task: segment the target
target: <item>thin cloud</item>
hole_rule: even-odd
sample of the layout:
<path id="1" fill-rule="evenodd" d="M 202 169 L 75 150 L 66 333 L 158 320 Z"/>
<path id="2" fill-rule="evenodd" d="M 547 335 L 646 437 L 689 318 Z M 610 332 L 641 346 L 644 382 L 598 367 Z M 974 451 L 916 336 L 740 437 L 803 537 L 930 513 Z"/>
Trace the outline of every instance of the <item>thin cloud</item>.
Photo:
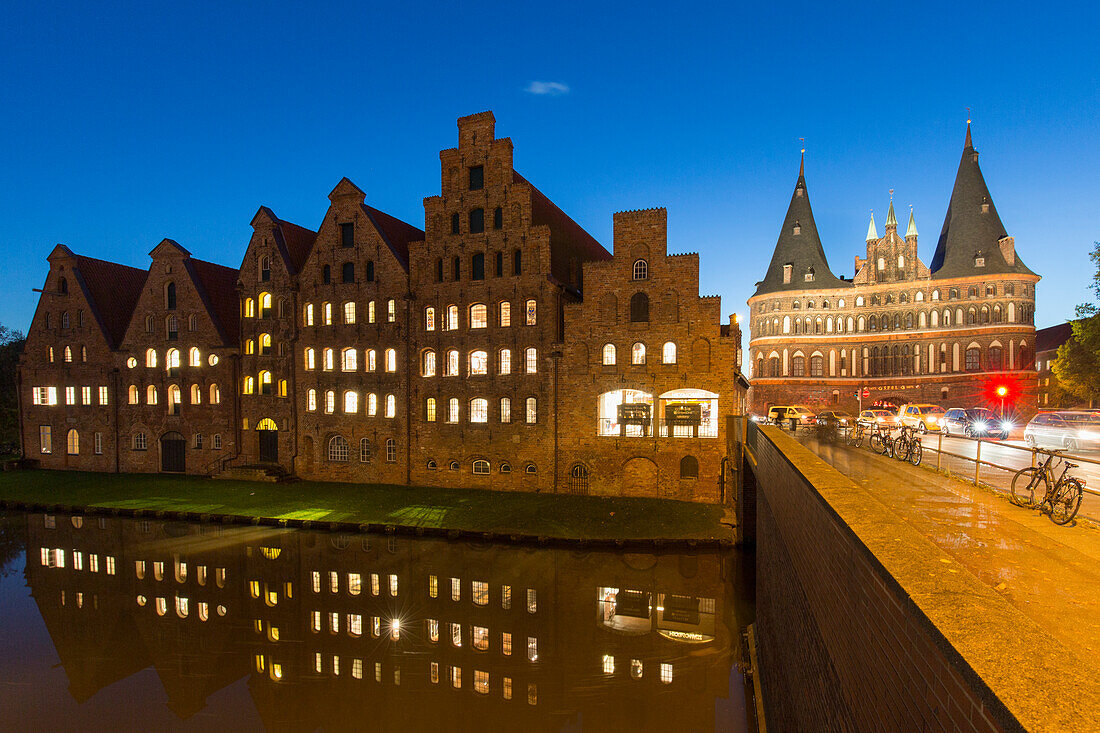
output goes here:
<path id="1" fill-rule="evenodd" d="M 525 89 L 526 92 L 536 95 L 541 95 L 558 96 L 568 93 L 570 90 L 569 86 L 564 83 L 553 81 L 532 81 Z"/>

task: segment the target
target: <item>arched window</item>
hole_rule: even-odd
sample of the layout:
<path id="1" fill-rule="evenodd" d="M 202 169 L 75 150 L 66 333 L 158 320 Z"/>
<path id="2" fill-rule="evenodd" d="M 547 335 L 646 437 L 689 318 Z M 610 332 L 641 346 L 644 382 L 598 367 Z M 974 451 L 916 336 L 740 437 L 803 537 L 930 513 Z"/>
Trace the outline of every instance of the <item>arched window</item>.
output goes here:
<path id="1" fill-rule="evenodd" d="M 1001 346 L 997 345 L 998 346 L 990 346 L 988 352 L 989 369 L 992 371 L 999 371 L 1004 368 L 1003 357 L 1003 350 Z"/>
<path id="2" fill-rule="evenodd" d="M 333 321 L 333 310 L 331 302 L 324 302 L 322 305 L 322 316 L 324 325 L 332 325 Z"/>
<path id="3" fill-rule="evenodd" d="M 373 372 L 377 370 L 377 353 L 375 349 L 368 349 L 366 352 L 366 371 Z"/>
<path id="4" fill-rule="evenodd" d="M 155 385 L 148 385 L 146 392 L 146 404 L 150 405 L 154 405 L 158 404 L 158 393 L 157 389 Z"/>
<path id="5" fill-rule="evenodd" d="M 220 403 L 220 389 L 217 384 L 211 384 L 209 388 L 209 403 L 215 405 Z"/>
<path id="6" fill-rule="evenodd" d="M 614 345 L 610 343 L 608 343 L 603 346 L 602 355 L 602 361 L 603 365 L 616 365 L 616 349 Z"/>
<path id="7" fill-rule="evenodd" d="M 637 342 L 632 345 L 631 352 L 631 363 L 634 365 L 644 365 L 646 362 L 646 349 L 644 344 L 640 342 Z"/>
<path id="8" fill-rule="evenodd" d="M 675 364 L 677 360 L 677 348 L 675 343 L 670 341 L 665 343 L 662 350 L 662 362 L 665 364 Z"/>
<path id="9" fill-rule="evenodd" d="M 306 370 L 311 370 L 315 369 L 315 352 L 313 348 L 306 348 L 304 352 L 304 366 Z"/>
<path id="10" fill-rule="evenodd" d="M 487 375 L 488 371 L 488 355 L 486 351 L 480 350 L 471 351 L 468 357 L 468 376 Z"/>
<path id="11" fill-rule="evenodd" d="M 1026 370 L 1031 369 L 1033 365 L 1031 361 L 1031 357 L 1029 353 L 1027 345 L 1025 343 L 1021 343 L 1019 347 L 1017 356 L 1019 368 L 1021 370 Z"/>
<path id="12" fill-rule="evenodd" d="M 697 479 L 699 475 L 699 469 L 698 460 L 694 457 L 689 455 L 682 458 L 680 462 L 680 478 L 684 479 L 686 478 Z"/>
<path id="13" fill-rule="evenodd" d="M 469 311 L 469 327 L 473 329 L 487 328 L 487 307 L 485 304 L 477 303 L 470 306 Z"/>
<path id="14" fill-rule="evenodd" d="M 259 353 L 262 355 L 270 355 L 272 350 L 272 338 L 270 333 L 264 333 L 259 335 Z"/>
<path id="15" fill-rule="evenodd" d="M 801 355 L 795 355 L 791 361 L 791 375 L 797 377 L 801 377 L 805 376 L 805 357 Z"/>
<path id="16" fill-rule="evenodd" d="M 308 326 L 314 326 L 314 307 L 312 303 L 306 303 L 304 307 L 303 318 L 303 325 Z"/>
<path id="17" fill-rule="evenodd" d="M 190 391 L 190 403 L 193 405 L 201 404 L 202 398 L 202 392 L 201 387 L 197 384 L 192 384 Z"/>
<path id="18" fill-rule="evenodd" d="M 261 292 L 259 296 L 260 314 L 260 318 L 271 318 L 273 311 L 273 295 L 269 292 Z"/>
<path id="19" fill-rule="evenodd" d="M 341 435 L 335 435 L 329 440 L 328 447 L 328 460 L 333 461 L 347 461 L 349 456 L 349 445 L 347 440 Z"/>
<path id="20" fill-rule="evenodd" d="M 322 368 L 326 371 L 332 371 L 334 368 L 334 350 L 331 348 L 324 348 L 322 354 Z"/>
<path id="21" fill-rule="evenodd" d="M 343 322 L 346 324 L 352 324 L 356 323 L 356 303 L 353 301 L 344 302 L 343 309 Z"/>
<path id="22" fill-rule="evenodd" d="M 177 307 L 176 298 L 176 286 L 174 282 L 168 282 L 165 289 L 165 307 L 169 310 L 173 310 Z"/>
<path id="23" fill-rule="evenodd" d="M 326 390 L 324 394 L 325 402 L 325 413 L 330 414 L 335 412 L 335 390 Z"/>
<path id="24" fill-rule="evenodd" d="M 368 394 L 367 405 L 367 415 L 372 417 L 377 415 L 377 408 L 378 402 L 377 395 L 373 392 Z"/>
<path id="25" fill-rule="evenodd" d="M 270 268 L 270 258 L 266 256 L 260 258 L 260 278 L 262 282 L 269 282 L 271 273 Z"/>
<path id="26" fill-rule="evenodd" d="M 436 375 L 436 355 L 434 350 L 428 349 L 423 352 L 421 362 L 421 376 L 426 377 L 431 377 Z"/>
<path id="27" fill-rule="evenodd" d="M 780 365 L 780 361 L 778 356 L 771 356 L 769 359 L 769 363 L 768 376 L 775 377 L 781 376 Z"/>
<path id="28" fill-rule="evenodd" d="M 391 373 L 396 372 L 396 350 L 392 348 L 387 348 L 384 353 L 384 365 L 385 371 Z"/>
<path id="29" fill-rule="evenodd" d="M 242 394 L 249 395 L 254 394 L 254 387 L 255 381 L 252 376 L 246 376 L 243 380 L 242 390 Z"/>
<path id="30" fill-rule="evenodd" d="M 823 377 L 823 355 L 812 355 L 810 361 L 810 375 L 813 377 Z"/>
<path id="31" fill-rule="evenodd" d="M 630 318 L 631 322 L 649 322 L 649 300 L 647 295 L 641 292 L 637 292 L 631 297 L 630 304 Z"/>
<path id="32" fill-rule="evenodd" d="M 425 400 L 425 420 L 428 422 L 435 422 L 436 420 L 437 403 L 435 398 L 430 397 Z"/>
<path id="33" fill-rule="evenodd" d="M 355 283 L 355 267 L 353 262 L 346 262 L 342 264 L 341 271 L 341 279 L 343 283 Z"/>
<path id="34" fill-rule="evenodd" d="M 469 412 L 469 421 L 472 423 L 486 423 L 488 420 L 488 401 L 483 398 L 475 398 L 470 401 Z"/>
<path id="35" fill-rule="evenodd" d="M 197 347 L 191 347 L 189 351 L 189 358 L 188 362 L 190 367 L 201 367 L 201 353 Z"/>
<path id="36" fill-rule="evenodd" d="M 356 413 L 358 410 L 358 393 L 352 390 L 344 391 L 343 408 L 344 413 Z"/>
<path id="37" fill-rule="evenodd" d="M 60 277 L 58 284 L 58 292 L 62 294 L 68 294 L 68 286 L 66 277 Z"/>
<path id="38" fill-rule="evenodd" d="M 396 415 L 396 400 L 395 395 L 391 394 L 386 396 L 385 418 L 394 418 Z"/>
<path id="39" fill-rule="evenodd" d="M 975 325 L 977 321 L 975 308 L 971 308 L 967 310 L 966 319 L 966 325 Z"/>
<path id="40" fill-rule="evenodd" d="M 529 374 L 537 373 L 538 369 L 538 364 L 537 349 L 533 347 L 525 348 L 525 372 Z"/>
<path id="41" fill-rule="evenodd" d="M 444 330 L 457 330 L 459 327 L 459 318 L 458 305 L 447 305 L 446 314 L 446 321 L 444 324 Z"/>
<path id="42" fill-rule="evenodd" d="M 393 299 L 387 299 L 387 322 L 392 323 L 396 321 L 396 301 Z"/>
<path id="43" fill-rule="evenodd" d="M 79 435 L 77 429 L 70 429 L 67 433 L 67 437 L 66 442 L 68 455 L 79 455 Z"/>
<path id="44" fill-rule="evenodd" d="M 386 457 L 386 461 L 390 463 L 396 462 L 397 458 L 396 442 L 393 438 L 388 438 L 385 443 Z"/>
<path id="45" fill-rule="evenodd" d="M 315 388 L 311 388 L 307 391 L 306 404 L 306 411 L 315 411 L 317 408 L 317 391 Z"/>
<path id="46" fill-rule="evenodd" d="M 436 328 L 435 315 L 435 311 L 434 307 L 425 307 L 425 331 L 434 331 Z"/>
<path id="47" fill-rule="evenodd" d="M 139 391 L 137 385 L 130 385 L 128 389 L 128 404 L 134 405 L 139 403 Z"/>
<path id="48" fill-rule="evenodd" d="M 341 367 L 342 371 L 357 371 L 357 349 L 348 347 L 342 350 L 341 353 Z"/>
<path id="49" fill-rule="evenodd" d="M 971 347 L 966 349 L 965 356 L 965 371 L 972 372 L 980 371 L 980 349 L 977 347 Z"/>
<path id="50" fill-rule="evenodd" d="M 247 318 L 251 318 L 255 317 L 255 302 L 250 296 L 243 301 L 243 316 Z"/>
<path id="51" fill-rule="evenodd" d="M 64 347 L 63 354 L 63 358 L 66 363 L 72 363 L 72 348 L 68 345 Z"/>
<path id="52" fill-rule="evenodd" d="M 147 349 L 145 357 L 145 364 L 147 368 L 155 368 L 157 365 L 157 355 L 155 349 Z"/>
<path id="53" fill-rule="evenodd" d="M 648 277 L 648 264 L 646 260 L 642 259 L 637 259 L 633 265 L 633 280 L 646 280 Z"/>

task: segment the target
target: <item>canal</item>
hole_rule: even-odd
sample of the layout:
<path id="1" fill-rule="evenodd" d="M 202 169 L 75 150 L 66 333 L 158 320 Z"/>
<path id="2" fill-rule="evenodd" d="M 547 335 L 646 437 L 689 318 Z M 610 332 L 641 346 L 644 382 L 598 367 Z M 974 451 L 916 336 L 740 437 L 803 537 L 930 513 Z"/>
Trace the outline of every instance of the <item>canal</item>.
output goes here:
<path id="1" fill-rule="evenodd" d="M 751 687 L 737 665 L 747 654 L 742 632 L 753 620 L 753 557 L 739 551 L 629 552 L 500 544 L 78 515 L 9 512 L 0 514 L 0 715 L 7 730 L 301 730 L 750 731 Z"/>

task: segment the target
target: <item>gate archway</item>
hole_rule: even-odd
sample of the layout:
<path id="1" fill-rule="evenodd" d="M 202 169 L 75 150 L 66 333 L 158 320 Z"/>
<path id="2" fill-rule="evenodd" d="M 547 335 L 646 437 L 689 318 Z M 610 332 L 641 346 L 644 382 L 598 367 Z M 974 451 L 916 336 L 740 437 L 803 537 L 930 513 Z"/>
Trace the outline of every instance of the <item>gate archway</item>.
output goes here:
<path id="1" fill-rule="evenodd" d="M 182 473 L 186 471 L 186 452 L 187 442 L 184 436 L 177 432 L 170 432 L 165 434 L 160 438 L 161 458 L 161 472 Z"/>
<path id="2" fill-rule="evenodd" d="M 256 430 L 258 438 L 258 449 L 259 459 L 261 463 L 278 463 L 278 439 L 277 424 L 270 418 L 263 418 L 257 424 Z"/>

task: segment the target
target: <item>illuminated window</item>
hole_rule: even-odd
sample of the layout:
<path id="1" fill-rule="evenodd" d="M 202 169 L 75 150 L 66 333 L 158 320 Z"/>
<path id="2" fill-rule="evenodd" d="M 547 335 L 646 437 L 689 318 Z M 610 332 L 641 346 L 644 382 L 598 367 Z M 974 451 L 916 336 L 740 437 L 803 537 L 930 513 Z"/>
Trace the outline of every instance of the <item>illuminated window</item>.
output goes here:
<path id="1" fill-rule="evenodd" d="M 394 299 L 389 299 L 387 302 L 387 322 L 392 323 L 396 321 L 396 305 Z"/>
<path id="2" fill-rule="evenodd" d="M 354 636 L 362 636 L 362 616 L 358 614 L 347 614 L 347 626 L 349 635 Z"/>
<path id="3" fill-rule="evenodd" d="M 156 405 L 158 402 L 158 392 L 155 385 L 148 385 L 146 392 L 146 404 L 151 405 Z M 251 380 L 251 377 L 247 378 Z"/>
<path id="4" fill-rule="evenodd" d="M 504 677 L 502 683 L 502 695 L 503 699 L 508 700 L 512 699 L 512 679 L 509 677 Z"/>
<path id="5" fill-rule="evenodd" d="M 380 596 L 380 576 L 376 573 L 371 573 L 371 594 L 374 596 Z"/>
<path id="6" fill-rule="evenodd" d="M 429 422 L 436 422 L 436 398 L 426 398 L 425 409 L 425 419 Z"/>
<path id="7" fill-rule="evenodd" d="M 358 394 L 354 391 L 345 391 L 343 409 L 344 413 L 356 413 L 358 410 Z"/>
<path id="8" fill-rule="evenodd" d="M 491 469 L 489 462 L 483 459 L 477 459 L 472 462 L 472 472 L 476 475 L 490 475 Z"/>
<path id="9" fill-rule="evenodd" d="M 613 655 L 605 654 L 602 659 L 602 663 L 603 673 L 607 675 L 613 675 L 615 672 L 615 660 Z"/>
<path id="10" fill-rule="evenodd" d="M 385 418 L 394 418 L 396 414 L 396 404 L 395 395 L 390 394 L 386 396 Z"/>
<path id="11" fill-rule="evenodd" d="M 426 377 L 432 377 L 436 375 L 436 355 L 434 351 L 429 349 L 422 354 L 421 365 L 421 376 Z"/>
<path id="12" fill-rule="evenodd" d="M 247 355 L 253 355 L 255 352 L 255 343 L 253 339 L 247 339 L 244 343 L 244 353 Z"/>
<path id="13" fill-rule="evenodd" d="M 616 365 L 616 349 L 614 345 L 610 343 L 604 345 L 602 352 L 602 363 L 605 365 Z"/>
<path id="14" fill-rule="evenodd" d="M 501 349 L 499 352 L 499 374 L 503 375 L 507 375 L 511 373 L 511 349 Z"/>
<path id="15" fill-rule="evenodd" d="M 430 662 L 430 679 L 431 683 L 436 684 L 439 682 L 439 664 L 436 662 Z"/>
<path id="16" fill-rule="evenodd" d="M 434 307 L 427 307 L 425 310 L 425 331 L 434 331 L 436 327 L 435 311 Z"/>
<path id="17" fill-rule="evenodd" d="M 315 411 L 317 408 L 317 390 L 311 387 L 307 392 L 306 407 L 307 411 Z"/>
<path id="18" fill-rule="evenodd" d="M 528 683 L 528 705 L 537 705 L 537 685 L 534 683 Z"/>
<path id="19" fill-rule="evenodd" d="M 453 349 L 446 352 L 446 361 L 444 373 L 444 376 L 457 376 L 459 369 L 459 352 Z"/>
<path id="20" fill-rule="evenodd" d="M 358 679 L 363 679 L 363 660 L 360 658 L 354 658 L 352 665 L 352 674 L 353 678 Z"/>
<path id="21" fill-rule="evenodd" d="M 314 326 L 314 307 L 312 303 L 306 303 L 304 307 L 303 321 L 305 326 Z"/>
<path id="22" fill-rule="evenodd" d="M 537 422 L 537 401 L 535 397 L 528 397 L 526 400 L 526 423 L 533 424 Z"/>
<path id="23" fill-rule="evenodd" d="M 506 397 L 502 397 L 500 400 L 500 423 L 507 423 L 511 422 L 510 398 Z"/>
<path id="24" fill-rule="evenodd" d="M 367 371 L 373 372 L 377 370 L 377 353 L 375 349 L 368 349 L 367 352 Z"/>
<path id="25" fill-rule="evenodd" d="M 334 634 L 339 633 L 340 624 L 339 622 L 340 616 L 338 612 L 329 612 L 328 616 L 329 618 L 329 631 Z"/>
<path id="26" fill-rule="evenodd" d="M 347 461 L 349 454 L 349 446 L 347 440 L 340 435 L 336 435 L 331 438 L 328 444 L 328 459 L 331 461 Z"/>
<path id="27" fill-rule="evenodd" d="M 398 594 L 398 576 L 395 574 L 389 574 L 389 592 L 392 597 L 396 597 Z"/>
<path id="28" fill-rule="evenodd" d="M 537 305 L 535 299 L 528 299 L 525 303 L 525 320 L 527 326 L 536 325 Z"/>
<path id="29" fill-rule="evenodd" d="M 450 578 L 451 588 L 451 595 L 452 601 L 460 601 L 461 597 L 461 579 L 454 577 Z"/>
<path id="30" fill-rule="evenodd" d="M 640 342 L 636 342 L 631 349 L 631 363 L 634 365 L 644 365 L 646 362 L 646 352 L 645 345 Z"/>
<path id="31" fill-rule="evenodd" d="M 659 667 L 659 674 L 660 682 L 664 684 L 671 684 L 673 677 L 673 669 L 671 663 L 661 663 Z"/>
<path id="32" fill-rule="evenodd" d="M 245 298 L 243 307 L 244 317 L 249 318 L 255 317 L 255 301 L 251 298 Z"/>
<path id="33" fill-rule="evenodd" d="M 357 351 L 353 348 L 346 348 L 341 351 L 341 367 L 342 371 L 357 371 Z"/>
<path id="34" fill-rule="evenodd" d="M 369 393 L 368 396 L 367 412 L 368 416 L 376 416 L 377 412 L 378 400 L 376 393 Z"/>
<path id="35" fill-rule="evenodd" d="M 434 575 L 429 575 L 429 597 L 434 598 L 438 597 L 438 576 Z"/>
<path id="36" fill-rule="evenodd" d="M 385 371 L 391 373 L 396 372 L 396 351 L 392 348 L 387 348 L 384 353 L 384 357 Z"/>
<path id="37" fill-rule="evenodd" d="M 304 366 L 306 370 L 311 370 L 315 369 L 315 350 L 312 348 L 306 348 L 304 352 Z"/>
<path id="38" fill-rule="evenodd" d="M 527 612 L 533 614 L 537 612 L 537 590 L 528 588 L 527 591 Z"/>
<path id="39" fill-rule="evenodd" d="M 145 357 L 145 364 L 147 368 L 155 368 L 157 365 L 157 355 L 155 349 L 147 349 Z"/>
<path id="40" fill-rule="evenodd" d="M 631 659 L 631 677 L 635 679 L 641 679 L 643 676 L 643 664 L 641 660 L 637 659 Z"/>
<path id="41" fill-rule="evenodd" d="M 675 364 L 677 360 L 677 348 L 675 342 L 666 342 L 663 347 L 662 352 L 662 362 L 665 364 Z"/>
<path id="42" fill-rule="evenodd" d="M 249 395 L 254 394 L 255 388 L 255 379 L 251 376 L 246 376 L 243 381 L 242 390 L 242 394 Z M 154 389 L 152 386 L 150 389 Z M 154 402 L 150 404 L 156 404 Z"/>
<path id="43" fill-rule="evenodd" d="M 331 348 L 325 348 L 322 353 L 323 355 L 322 368 L 326 371 L 332 371 L 334 368 L 334 350 Z"/>
<path id="44" fill-rule="evenodd" d="M 450 669 L 450 674 L 452 686 L 457 689 L 462 687 L 461 668 L 453 665 Z"/>
<path id="45" fill-rule="evenodd" d="M 448 405 L 448 418 L 447 422 L 456 423 L 459 421 L 459 400 L 456 398 L 450 398 Z"/>
<path id="46" fill-rule="evenodd" d="M 525 348 L 525 369 L 526 373 L 531 374 L 536 373 L 538 365 L 537 349 L 533 347 Z"/>
<path id="47" fill-rule="evenodd" d="M 536 662 L 538 659 L 538 643 L 536 637 L 528 637 L 527 642 L 527 657 L 530 662 Z"/>
<path id="48" fill-rule="evenodd" d="M 324 325 L 332 325 L 333 321 L 333 311 L 331 302 L 326 302 L 322 304 L 323 317 Z"/>
<path id="49" fill-rule="evenodd" d="M 470 306 L 469 321 L 469 327 L 473 329 L 487 328 L 487 307 L 483 304 L 474 304 Z"/>
<path id="50" fill-rule="evenodd" d="M 504 301 L 499 304 L 499 325 L 502 327 L 510 327 L 510 302 Z"/>
<path id="51" fill-rule="evenodd" d="M 345 324 L 354 324 L 356 321 L 356 304 L 352 301 L 344 303 L 343 310 L 343 319 Z"/>
<path id="52" fill-rule="evenodd" d="M 376 302 L 372 300 L 368 302 L 368 323 L 375 323 L 376 319 Z"/>
<path id="53" fill-rule="evenodd" d="M 457 330 L 459 327 L 458 317 L 459 318 L 458 305 L 448 305 L 446 311 L 446 317 L 445 330 Z"/>

